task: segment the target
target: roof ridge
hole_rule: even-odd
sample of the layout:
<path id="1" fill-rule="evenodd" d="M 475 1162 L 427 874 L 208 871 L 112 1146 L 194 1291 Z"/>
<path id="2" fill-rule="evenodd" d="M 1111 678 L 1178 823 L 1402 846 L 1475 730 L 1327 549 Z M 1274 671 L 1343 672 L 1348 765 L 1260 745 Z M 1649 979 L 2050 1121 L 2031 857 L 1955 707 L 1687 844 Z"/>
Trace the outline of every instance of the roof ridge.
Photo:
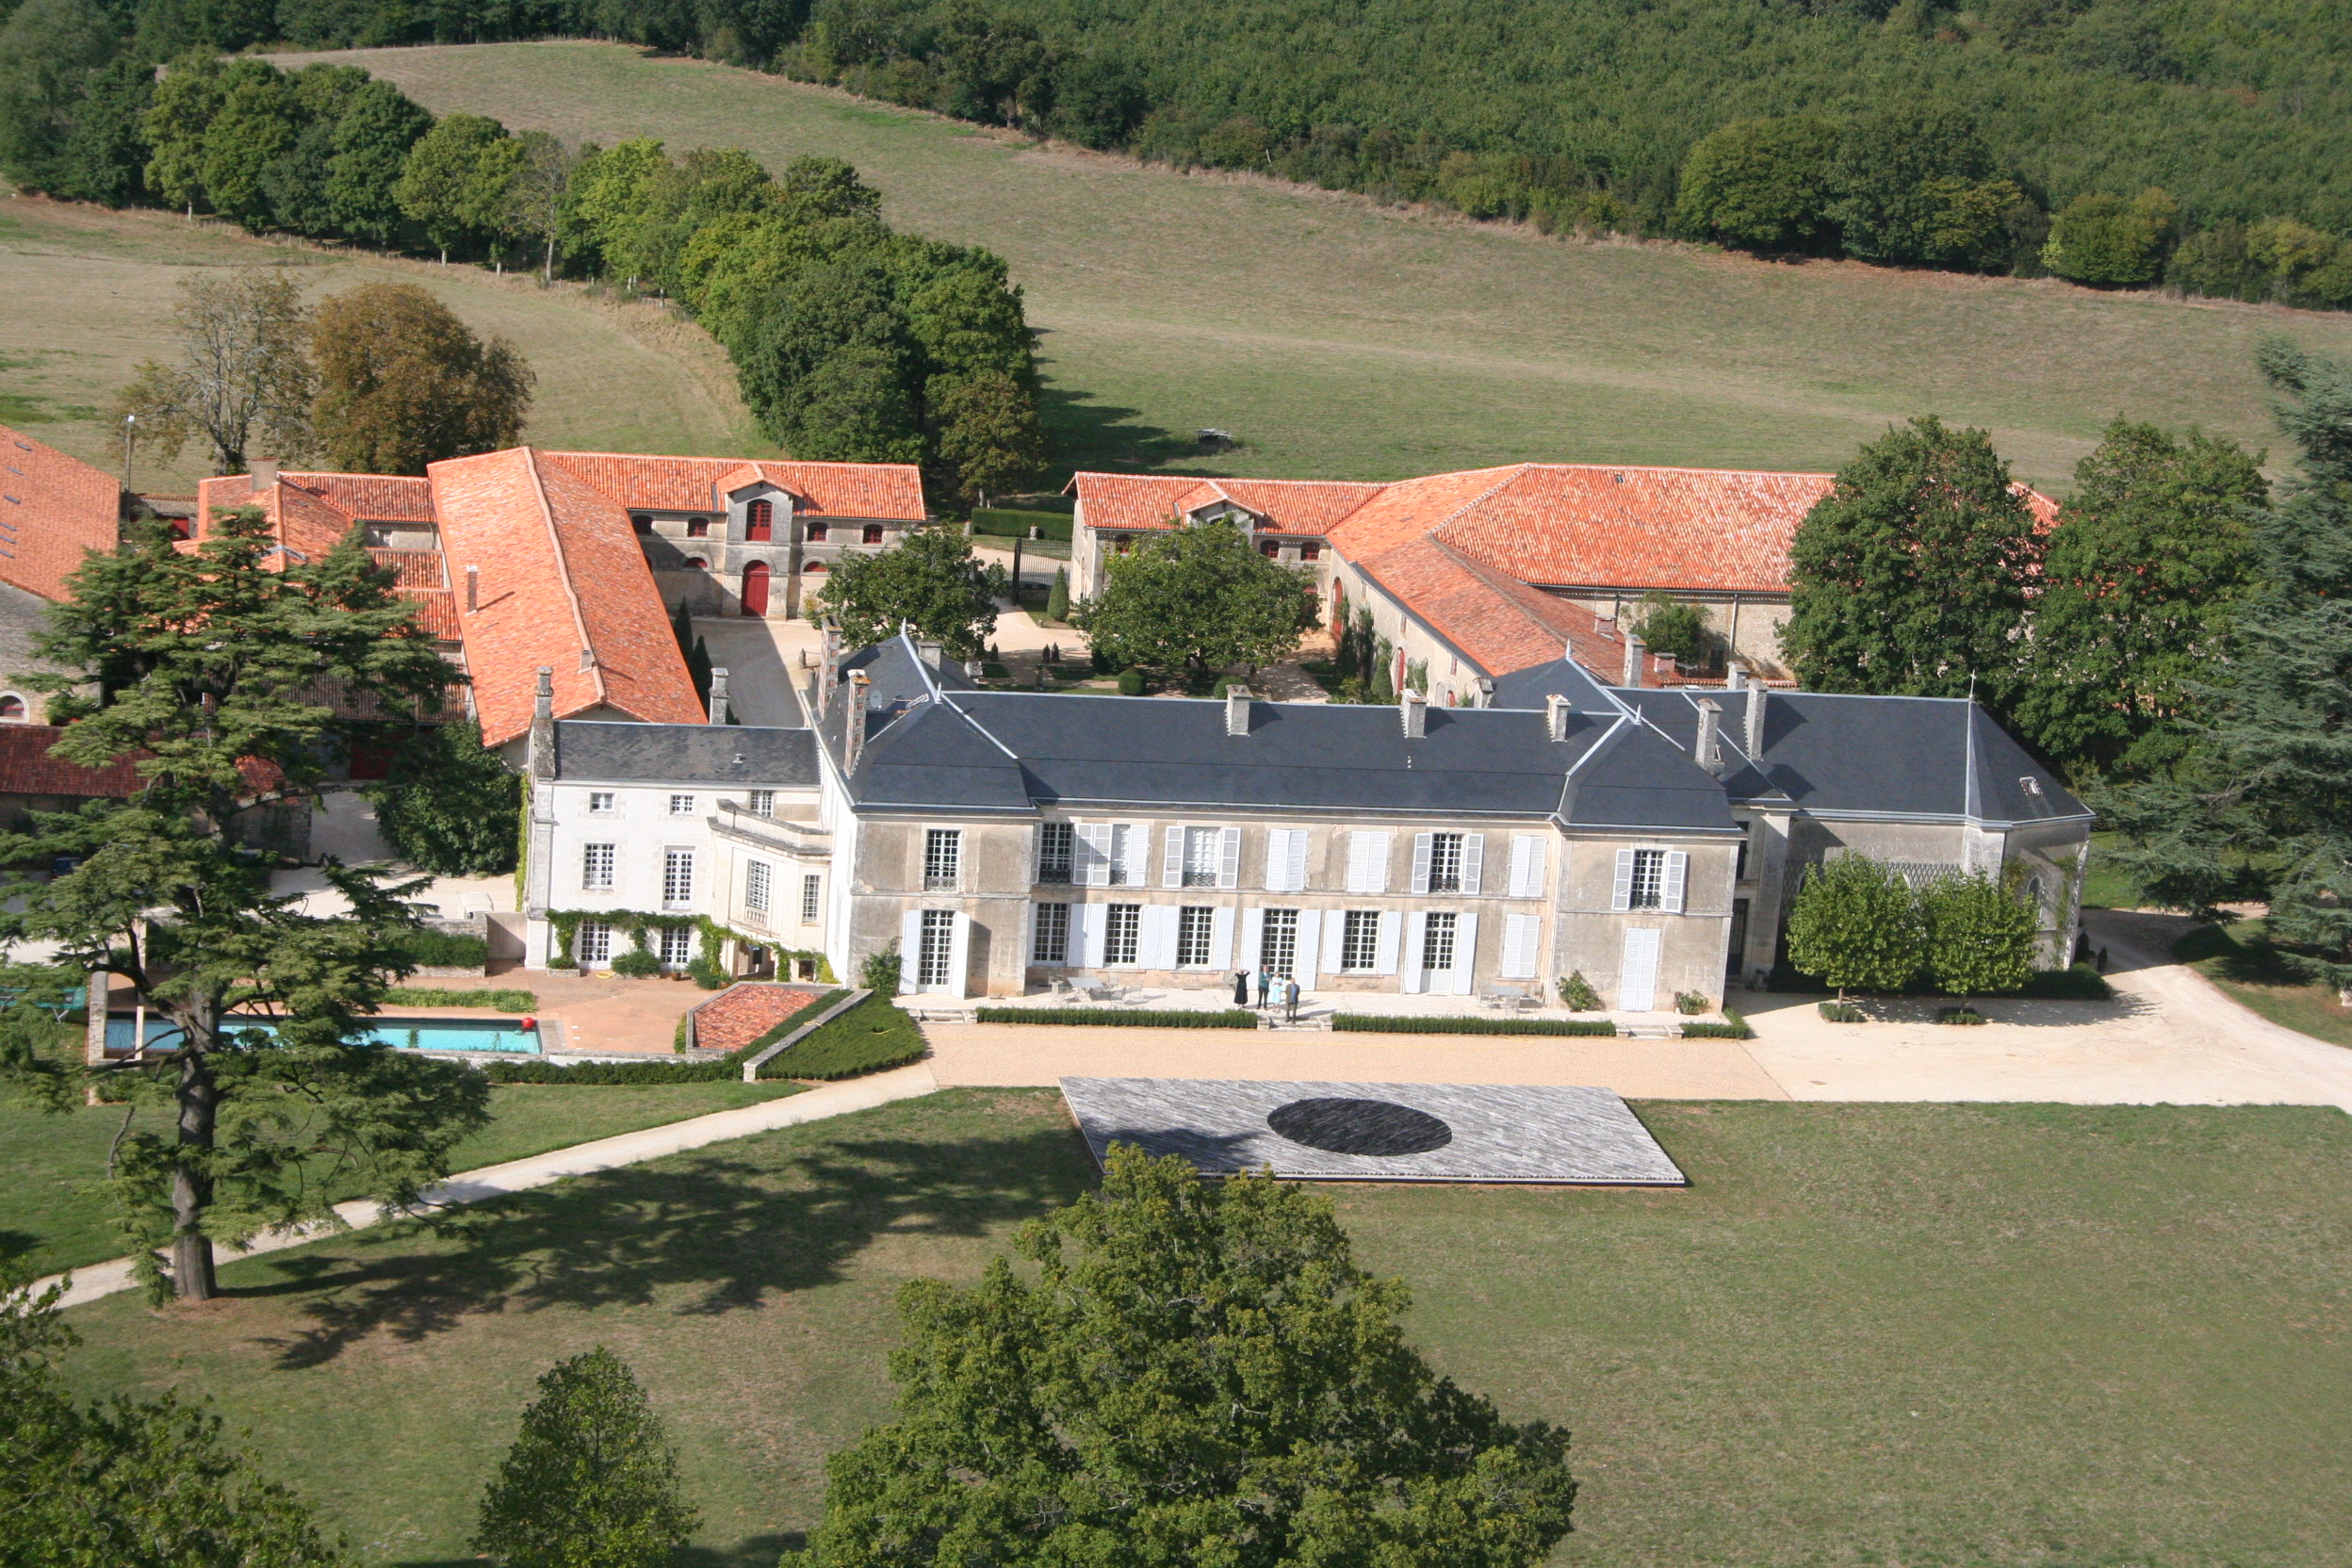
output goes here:
<path id="1" fill-rule="evenodd" d="M 586 627 L 582 608 L 574 583 L 570 567 L 537 465 L 537 449 L 527 444 L 514 449 L 520 453 L 545 521 L 557 564 L 557 579 L 564 591 L 582 649 L 589 654 L 589 671 L 598 705 L 609 703 L 602 667 Z"/>
<path id="2" fill-rule="evenodd" d="M 1728 467 L 1704 467 L 1649 464 L 1546 462 L 1530 461 L 1523 466 L 1550 470 L 1572 470 L 1796 478 L 1835 480 L 1836 471 L 1756 469 Z"/>

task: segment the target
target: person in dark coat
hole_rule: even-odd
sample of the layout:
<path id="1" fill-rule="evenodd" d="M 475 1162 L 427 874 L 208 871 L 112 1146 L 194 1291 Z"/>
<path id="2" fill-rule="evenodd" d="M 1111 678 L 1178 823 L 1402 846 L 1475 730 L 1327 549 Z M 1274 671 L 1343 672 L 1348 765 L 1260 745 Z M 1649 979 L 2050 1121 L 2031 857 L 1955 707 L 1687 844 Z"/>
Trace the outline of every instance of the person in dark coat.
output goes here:
<path id="1" fill-rule="evenodd" d="M 1247 1006 L 1249 1003 L 1249 971 L 1235 972 L 1234 980 L 1233 1002 L 1236 1006 Z"/>

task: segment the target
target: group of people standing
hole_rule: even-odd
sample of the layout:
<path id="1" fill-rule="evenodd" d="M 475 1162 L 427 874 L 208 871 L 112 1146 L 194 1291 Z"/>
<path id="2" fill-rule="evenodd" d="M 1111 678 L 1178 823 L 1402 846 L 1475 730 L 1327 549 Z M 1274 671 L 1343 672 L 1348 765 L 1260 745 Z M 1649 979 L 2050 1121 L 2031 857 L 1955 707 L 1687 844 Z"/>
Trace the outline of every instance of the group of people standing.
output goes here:
<path id="1" fill-rule="evenodd" d="M 1254 972 L 1245 970 L 1235 973 L 1233 1000 L 1236 1006 L 1250 1006 L 1253 984 L 1257 1008 L 1262 1011 L 1270 1004 L 1286 1009 L 1286 1021 L 1296 1021 L 1301 989 L 1294 978 L 1271 973 L 1262 968 Z"/>

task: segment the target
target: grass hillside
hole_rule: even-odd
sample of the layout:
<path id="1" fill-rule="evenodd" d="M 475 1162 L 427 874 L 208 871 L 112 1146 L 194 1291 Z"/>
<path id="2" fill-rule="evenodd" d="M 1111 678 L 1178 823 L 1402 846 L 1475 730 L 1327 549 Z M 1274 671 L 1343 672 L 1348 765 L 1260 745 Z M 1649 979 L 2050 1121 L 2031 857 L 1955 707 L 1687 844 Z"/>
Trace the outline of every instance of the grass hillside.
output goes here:
<path id="1" fill-rule="evenodd" d="M 299 269 L 310 297 L 380 280 L 422 282 L 479 333 L 502 333 L 517 344 L 538 375 L 537 397 L 524 438 L 540 445 L 672 453 L 771 453 L 776 449 L 752 433 L 724 354 L 704 334 L 650 303 L 627 306 L 588 298 L 578 286 L 543 291 L 531 278 L 500 278 L 481 270 L 368 256 L 348 259 L 320 250 L 254 239 L 229 226 L 150 211 L 108 211 L 10 195 L 0 199 L 0 420 L 111 472 L 121 469 L 121 437 L 101 412 L 139 359 L 172 357 L 176 284 L 196 270 L 261 265 Z M 208 467 L 206 453 L 193 442 L 169 467 L 141 453 L 133 478 L 141 490 L 188 492 Z"/>
<path id="2" fill-rule="evenodd" d="M 571 139 L 663 138 L 673 148 L 743 144 L 774 167 L 802 152 L 847 157 L 883 192 L 890 223 L 939 238 L 985 245 L 1006 256 L 1042 336 L 1050 417 L 1067 463 L 1372 479 L 1527 458 L 1827 469 L 1892 420 L 1926 411 L 1989 427 L 2024 479 L 2058 485 L 2116 412 L 2268 444 L 2271 432 L 2248 356 L 2261 335 L 2285 330 L 2321 352 L 2352 352 L 2352 317 L 2104 294 L 2059 283 L 1893 271 L 1840 262 L 1790 266 L 1666 247 L 1562 242 L 1520 230 L 1380 208 L 1364 200 L 1229 175 L 1191 174 L 1021 139 L 728 67 L 590 41 L 363 50 L 336 56 L 391 80 L 437 113 L 465 108 Z M 1233 430 L 1246 446 L 1211 460 L 1191 446 L 1201 426 Z"/>

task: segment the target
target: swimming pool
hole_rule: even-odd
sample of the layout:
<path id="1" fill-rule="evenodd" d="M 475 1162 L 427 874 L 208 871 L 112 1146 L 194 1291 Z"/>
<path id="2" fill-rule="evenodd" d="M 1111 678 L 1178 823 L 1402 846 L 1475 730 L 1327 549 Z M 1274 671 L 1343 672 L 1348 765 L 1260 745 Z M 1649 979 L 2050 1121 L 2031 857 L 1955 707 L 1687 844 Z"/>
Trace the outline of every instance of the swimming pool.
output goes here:
<path id="1" fill-rule="evenodd" d="M 359 1042 L 400 1049 L 455 1052 L 491 1052 L 538 1054 L 542 1049 L 537 1032 L 521 1030 L 517 1019 L 449 1019 L 419 1018 L 385 1020 L 362 1033 Z M 134 1016 L 115 1015 L 108 1019 L 106 1043 L 108 1051 L 128 1053 L 134 1047 L 136 1021 Z M 150 1045 L 168 1050 L 176 1028 L 161 1019 L 149 1018 L 145 1037 Z"/>

